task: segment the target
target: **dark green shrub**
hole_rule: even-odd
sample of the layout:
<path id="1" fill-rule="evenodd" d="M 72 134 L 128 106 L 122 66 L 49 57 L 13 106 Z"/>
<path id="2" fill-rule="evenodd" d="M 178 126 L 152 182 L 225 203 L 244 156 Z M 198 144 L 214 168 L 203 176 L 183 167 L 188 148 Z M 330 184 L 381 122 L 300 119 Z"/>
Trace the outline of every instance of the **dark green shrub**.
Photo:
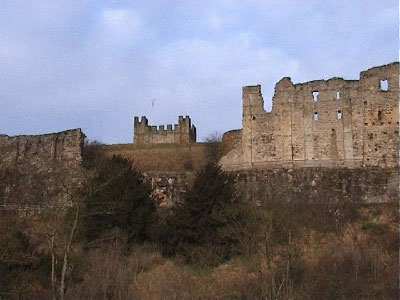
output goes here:
<path id="1" fill-rule="evenodd" d="M 232 178 L 221 170 L 216 164 L 210 163 L 198 173 L 191 190 L 188 191 L 183 202 L 176 205 L 173 209 L 166 225 L 162 231 L 160 239 L 162 251 L 164 255 L 171 256 L 177 254 L 185 257 L 187 261 L 195 263 L 208 264 L 216 264 L 227 259 L 240 252 L 239 248 L 240 228 L 243 224 L 245 219 L 245 211 L 240 207 L 239 198 L 235 196 L 234 186 Z"/>
<path id="2" fill-rule="evenodd" d="M 149 230 L 154 220 L 156 209 L 154 201 L 150 197 L 150 187 L 143 182 L 141 173 L 133 168 L 131 161 L 119 156 L 114 156 L 110 158 L 102 159 L 96 167 L 95 175 L 89 181 L 84 193 L 84 212 L 82 218 L 83 222 L 82 233 L 89 242 L 101 238 L 104 234 L 121 231 L 127 238 L 127 242 L 142 242 L 149 238 Z"/>
<path id="3" fill-rule="evenodd" d="M 372 222 L 368 222 L 368 223 L 362 225 L 361 228 L 362 230 L 367 231 L 373 234 L 378 235 L 382 235 L 388 232 L 389 231 L 389 227 L 388 224 L 377 224 Z"/>

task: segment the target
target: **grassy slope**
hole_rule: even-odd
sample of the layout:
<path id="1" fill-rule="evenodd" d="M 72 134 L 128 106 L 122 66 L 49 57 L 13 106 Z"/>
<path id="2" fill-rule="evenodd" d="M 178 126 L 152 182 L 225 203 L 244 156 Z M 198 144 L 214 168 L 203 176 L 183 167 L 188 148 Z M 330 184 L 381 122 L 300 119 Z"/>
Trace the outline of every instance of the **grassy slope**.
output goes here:
<path id="1" fill-rule="evenodd" d="M 142 145 L 126 144 L 108 145 L 103 147 L 107 155 L 119 154 L 134 161 L 136 167 L 144 171 L 176 171 L 197 170 L 202 166 L 205 159 L 207 143 L 190 143 L 186 144 L 156 144 Z"/>

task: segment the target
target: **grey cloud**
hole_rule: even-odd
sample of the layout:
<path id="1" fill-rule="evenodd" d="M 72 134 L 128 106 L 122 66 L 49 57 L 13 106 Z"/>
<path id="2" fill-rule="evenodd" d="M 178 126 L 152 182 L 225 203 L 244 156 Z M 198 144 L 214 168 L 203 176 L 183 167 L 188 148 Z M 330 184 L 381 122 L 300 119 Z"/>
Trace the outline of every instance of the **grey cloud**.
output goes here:
<path id="1" fill-rule="evenodd" d="M 229 1 L 203 2 L 137 1 L 42 1 L 30 2 L 2 1 L 0 10 L 0 132 L 8 134 L 24 134 L 48 132 L 81 126 L 89 137 L 109 143 L 130 142 L 132 138 L 132 119 L 134 115 L 148 115 L 151 123 L 158 124 L 175 123 L 178 115 L 190 115 L 197 126 L 200 138 L 216 130 L 221 132 L 241 126 L 241 86 L 251 84 L 261 83 L 267 110 L 270 106 L 275 83 L 283 76 L 290 76 L 296 82 L 336 76 L 356 78 L 363 69 L 397 60 L 397 3 L 393 1 L 345 1 L 336 2 L 320 1 Z"/>

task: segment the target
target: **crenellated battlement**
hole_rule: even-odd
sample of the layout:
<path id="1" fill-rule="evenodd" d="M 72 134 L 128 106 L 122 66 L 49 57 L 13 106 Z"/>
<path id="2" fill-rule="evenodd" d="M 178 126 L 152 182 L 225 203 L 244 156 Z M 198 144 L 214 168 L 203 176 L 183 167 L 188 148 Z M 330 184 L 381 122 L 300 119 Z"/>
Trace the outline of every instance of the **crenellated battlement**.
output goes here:
<path id="1" fill-rule="evenodd" d="M 196 142 L 196 130 L 195 126 L 191 124 L 191 120 L 189 116 L 184 117 L 180 115 L 178 119 L 178 124 L 167 124 L 165 130 L 165 125 L 153 126 L 155 125 L 149 125 L 148 120 L 145 116 L 142 116 L 139 122 L 139 117 L 134 117 L 134 143 L 137 144 L 165 143 L 183 143 Z"/>

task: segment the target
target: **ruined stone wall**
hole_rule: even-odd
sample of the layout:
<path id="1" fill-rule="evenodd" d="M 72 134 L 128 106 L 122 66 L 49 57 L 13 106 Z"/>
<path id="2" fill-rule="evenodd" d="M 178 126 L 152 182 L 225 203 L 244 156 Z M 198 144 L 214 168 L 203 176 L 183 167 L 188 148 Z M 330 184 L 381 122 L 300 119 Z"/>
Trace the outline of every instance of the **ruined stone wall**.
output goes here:
<path id="1" fill-rule="evenodd" d="M 270 200 L 281 201 L 300 201 L 304 200 L 317 201 L 334 201 L 341 200 L 364 203 L 379 203 L 397 200 L 398 183 L 397 176 L 397 168 L 389 168 L 383 169 L 378 167 L 350 168 L 316 168 L 304 168 L 288 169 L 284 168 L 243 170 L 229 172 L 234 178 L 238 193 L 242 194 L 249 201 L 266 201 Z M 153 197 L 160 206 L 169 207 L 183 199 L 186 193 L 193 183 L 195 176 L 195 172 L 150 171 L 144 172 L 145 180 L 151 184 Z"/>
<path id="2" fill-rule="evenodd" d="M 360 84 L 364 121 L 363 141 L 364 141 L 363 155 L 364 164 L 367 165 L 384 167 L 389 166 L 397 166 L 398 162 L 398 139 L 399 109 L 398 105 L 399 97 L 398 91 L 399 77 L 398 63 L 382 67 L 377 67 L 361 73 Z M 388 82 L 387 91 L 381 89 L 381 81 Z"/>
<path id="3" fill-rule="evenodd" d="M 84 135 L 80 129 L 74 129 L 61 132 L 41 135 L 26 135 L 14 136 L 0 135 L 0 174 L 1 178 L 0 187 L 0 200 L 1 204 L 7 203 L 40 204 L 49 201 L 64 201 L 65 197 L 62 199 L 57 196 L 62 194 L 61 191 L 72 187 L 79 179 L 81 175 L 82 150 L 84 139 Z"/>
<path id="4" fill-rule="evenodd" d="M 240 140 L 241 136 L 241 130 L 230 130 L 232 131 L 225 132 L 223 135 L 222 140 L 219 147 L 220 149 L 220 155 L 221 157 L 226 155 L 228 153 L 235 147 L 236 147 L 237 142 Z"/>
<path id="5" fill-rule="evenodd" d="M 276 84 L 271 113 L 264 110 L 260 85 L 243 87 L 243 114 L 241 135 L 234 147 L 220 162 L 224 170 L 235 170 L 257 168 L 337 167 L 347 167 L 354 168 L 370 166 L 389 168 L 397 166 L 398 158 L 398 62 L 383 66 L 373 68 L 360 73 L 360 80 L 345 80 L 341 78 L 334 78 L 327 80 L 318 80 L 294 85 L 289 78 L 285 77 Z M 381 88 L 381 80 L 388 82 L 388 89 Z"/>
<path id="6" fill-rule="evenodd" d="M 138 117 L 134 117 L 134 137 L 133 142 L 136 144 L 146 144 L 169 143 L 187 143 L 196 142 L 196 130 L 195 126 L 191 124 L 191 120 L 188 116 L 184 117 L 183 116 L 179 116 L 178 124 L 173 125 L 169 124 L 165 130 L 164 125 L 156 126 L 149 126 L 147 118 L 143 116 L 140 121 Z"/>
<path id="7" fill-rule="evenodd" d="M 341 200 L 363 203 L 379 203 L 391 201 L 397 201 L 398 188 L 397 173 L 397 168 L 389 168 L 383 169 L 378 167 L 352 168 L 314 168 L 284 169 L 286 168 L 255 170 L 243 170 L 231 172 L 234 176 L 238 188 L 248 200 L 259 201 L 267 200 L 290 201 L 299 201 L 306 200 L 317 201 L 328 200 L 332 201 Z"/>

